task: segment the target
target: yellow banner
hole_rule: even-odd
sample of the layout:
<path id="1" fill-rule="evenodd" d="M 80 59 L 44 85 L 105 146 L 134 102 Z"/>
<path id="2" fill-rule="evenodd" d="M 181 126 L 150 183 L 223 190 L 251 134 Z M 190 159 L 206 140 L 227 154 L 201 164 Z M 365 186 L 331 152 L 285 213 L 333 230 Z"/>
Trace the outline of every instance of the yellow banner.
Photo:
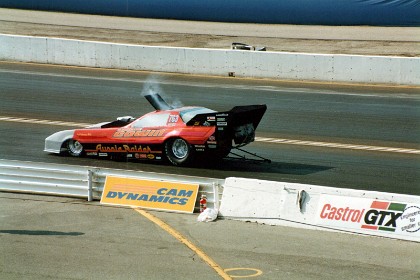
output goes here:
<path id="1" fill-rule="evenodd" d="M 165 210 L 169 211 L 193 213 L 199 186 L 198 184 L 190 184 L 174 182 L 146 180 L 130 178 L 107 176 L 101 199 L 101 204 L 107 204 L 129 206 L 136 206 L 146 208 Z"/>

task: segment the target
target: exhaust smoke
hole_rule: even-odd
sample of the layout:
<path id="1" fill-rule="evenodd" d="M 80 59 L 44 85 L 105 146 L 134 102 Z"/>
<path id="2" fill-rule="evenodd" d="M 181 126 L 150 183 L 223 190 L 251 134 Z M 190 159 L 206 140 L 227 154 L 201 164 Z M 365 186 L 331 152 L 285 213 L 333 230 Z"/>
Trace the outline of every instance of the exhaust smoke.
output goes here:
<path id="1" fill-rule="evenodd" d="M 161 78 L 156 76 L 150 76 L 146 81 L 144 85 L 142 90 L 141 95 L 146 98 L 153 107 L 157 110 L 167 110 L 175 108 L 183 107 L 184 106 L 180 100 L 176 99 L 174 100 L 168 96 L 160 86 Z M 168 105 L 167 100 L 169 103 Z"/>

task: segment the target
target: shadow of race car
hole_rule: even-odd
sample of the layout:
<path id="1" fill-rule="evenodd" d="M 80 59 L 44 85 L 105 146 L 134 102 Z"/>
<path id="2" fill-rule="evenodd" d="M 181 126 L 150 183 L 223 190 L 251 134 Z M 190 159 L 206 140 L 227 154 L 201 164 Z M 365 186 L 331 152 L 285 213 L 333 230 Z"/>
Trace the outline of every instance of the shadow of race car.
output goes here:
<path id="1" fill-rule="evenodd" d="M 266 105 L 237 106 L 227 112 L 217 112 L 207 108 L 194 106 L 175 108 L 168 105 L 159 94 L 150 94 L 145 97 L 156 110 L 136 119 L 130 116 L 118 118 L 114 121 L 101 123 L 81 129 L 61 131 L 53 134 L 45 139 L 45 147 L 44 151 L 48 152 L 76 157 L 86 156 L 99 157 L 106 157 L 116 159 L 167 160 L 174 165 L 184 165 L 190 163 L 199 157 L 208 160 L 218 160 L 227 156 L 232 148 L 244 146 L 254 141 L 255 131 L 267 108 Z"/>

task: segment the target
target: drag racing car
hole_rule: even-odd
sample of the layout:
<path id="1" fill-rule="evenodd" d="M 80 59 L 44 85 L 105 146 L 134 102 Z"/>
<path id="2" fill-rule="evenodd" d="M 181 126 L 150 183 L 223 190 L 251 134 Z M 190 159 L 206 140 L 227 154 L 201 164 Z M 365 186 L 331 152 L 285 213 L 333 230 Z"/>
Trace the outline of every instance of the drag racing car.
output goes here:
<path id="1" fill-rule="evenodd" d="M 155 93 L 144 96 L 156 110 L 136 119 L 130 116 L 118 118 L 114 121 L 101 123 L 81 129 L 61 131 L 53 134 L 45 139 L 45 152 L 79 157 L 83 156 L 106 157 L 116 159 L 161 160 L 167 160 L 174 165 L 184 165 L 190 163 L 195 159 L 201 158 L 207 160 L 218 160 L 227 156 L 232 148 L 244 146 L 254 141 L 255 131 L 266 110 L 266 105 L 259 105 L 237 106 L 229 111 L 217 112 L 207 108 L 193 106 L 174 108 L 166 103 L 160 95 Z"/>

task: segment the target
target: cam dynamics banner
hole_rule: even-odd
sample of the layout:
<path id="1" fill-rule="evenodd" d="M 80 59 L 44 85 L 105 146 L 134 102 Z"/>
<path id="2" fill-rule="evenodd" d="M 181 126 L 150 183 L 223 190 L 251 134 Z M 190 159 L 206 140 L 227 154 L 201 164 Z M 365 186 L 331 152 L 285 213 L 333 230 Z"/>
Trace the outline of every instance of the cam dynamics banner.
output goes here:
<path id="1" fill-rule="evenodd" d="M 145 180 L 141 179 L 107 176 L 101 199 L 101 204 L 107 204 L 127 206 L 134 206 L 153 209 L 165 210 L 169 211 L 193 213 L 199 186 L 198 184 L 191 184 L 165 181 Z"/>

